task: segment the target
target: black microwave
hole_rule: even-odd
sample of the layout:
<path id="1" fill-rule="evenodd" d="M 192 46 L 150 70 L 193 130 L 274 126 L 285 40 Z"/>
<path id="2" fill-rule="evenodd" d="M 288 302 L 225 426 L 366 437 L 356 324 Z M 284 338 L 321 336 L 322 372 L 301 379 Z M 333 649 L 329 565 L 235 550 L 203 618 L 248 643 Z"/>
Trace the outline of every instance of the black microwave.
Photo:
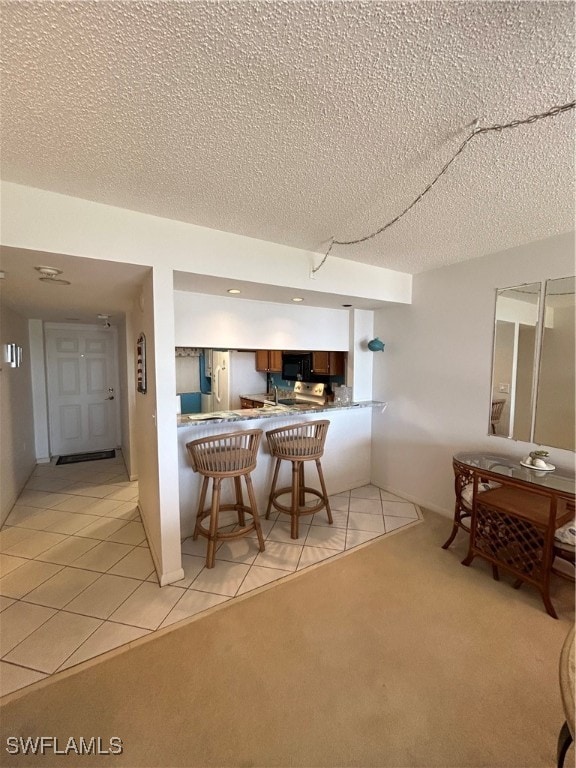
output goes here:
<path id="1" fill-rule="evenodd" d="M 282 352 L 282 379 L 288 381 L 309 381 L 312 373 L 312 352 Z"/>

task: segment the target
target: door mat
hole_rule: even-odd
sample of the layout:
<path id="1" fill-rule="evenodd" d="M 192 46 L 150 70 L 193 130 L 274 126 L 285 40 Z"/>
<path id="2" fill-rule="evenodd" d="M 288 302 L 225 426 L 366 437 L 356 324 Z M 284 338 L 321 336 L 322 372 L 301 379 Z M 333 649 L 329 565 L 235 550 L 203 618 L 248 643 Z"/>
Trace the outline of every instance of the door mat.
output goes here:
<path id="1" fill-rule="evenodd" d="M 56 465 L 67 464 L 104 459 L 115 458 L 115 450 L 109 450 L 107 451 L 101 451 L 88 453 L 84 453 L 61 456 L 57 459 Z"/>

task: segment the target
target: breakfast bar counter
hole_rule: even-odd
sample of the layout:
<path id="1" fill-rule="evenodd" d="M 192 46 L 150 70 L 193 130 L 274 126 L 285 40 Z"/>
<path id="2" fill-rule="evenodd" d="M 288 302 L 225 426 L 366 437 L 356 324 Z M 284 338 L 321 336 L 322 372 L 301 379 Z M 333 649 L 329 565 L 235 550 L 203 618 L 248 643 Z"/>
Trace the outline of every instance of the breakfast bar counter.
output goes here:
<path id="1" fill-rule="evenodd" d="M 383 409 L 387 406 L 386 402 L 369 400 L 365 401 L 352 402 L 347 404 L 326 403 L 321 405 L 313 403 L 300 402 L 292 405 L 276 404 L 266 402 L 262 407 L 231 410 L 216 411 L 208 413 L 195 413 L 178 415 L 178 427 L 198 425 L 206 426 L 212 423 L 231 423 L 259 419 L 266 419 L 281 416 L 297 416 L 315 414 L 320 418 L 326 418 L 326 414 L 330 414 L 340 410 L 351 411 L 368 408 Z M 264 395 L 248 395 L 247 398 L 257 401 Z"/>
<path id="2" fill-rule="evenodd" d="M 330 421 L 322 462 L 328 493 L 332 495 L 370 483 L 370 466 L 372 423 L 372 415 L 386 408 L 386 402 L 369 400 L 344 404 L 328 404 L 268 405 L 258 408 L 222 411 L 203 414 L 187 414 L 178 416 L 178 440 L 181 537 L 186 538 L 192 535 L 201 482 L 200 476 L 192 470 L 186 444 L 194 439 L 248 429 L 260 429 L 266 431 L 304 421 L 326 419 Z M 265 511 L 273 472 L 274 462 L 264 433 L 259 450 L 256 468 L 252 474 L 255 493 L 259 511 L 263 515 Z M 279 481 L 286 485 L 290 484 L 290 466 L 282 466 Z M 223 487 L 223 496 L 230 494 L 234 486 L 230 483 L 230 489 Z"/>

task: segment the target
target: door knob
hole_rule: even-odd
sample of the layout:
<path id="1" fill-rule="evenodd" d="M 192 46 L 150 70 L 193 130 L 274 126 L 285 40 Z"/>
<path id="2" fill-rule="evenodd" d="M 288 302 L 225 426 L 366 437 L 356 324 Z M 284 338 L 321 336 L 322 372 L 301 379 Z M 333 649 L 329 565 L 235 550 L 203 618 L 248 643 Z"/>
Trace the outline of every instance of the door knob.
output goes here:
<path id="1" fill-rule="evenodd" d="M 108 397 L 107 396 L 106 400 L 114 400 L 114 396 L 112 395 Z"/>

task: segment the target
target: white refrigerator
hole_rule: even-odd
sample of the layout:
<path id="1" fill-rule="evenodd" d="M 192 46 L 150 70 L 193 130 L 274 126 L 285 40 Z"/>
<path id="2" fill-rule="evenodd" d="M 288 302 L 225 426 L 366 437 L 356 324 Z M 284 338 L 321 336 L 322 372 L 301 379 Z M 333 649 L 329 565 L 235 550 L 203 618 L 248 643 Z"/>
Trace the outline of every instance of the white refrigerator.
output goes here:
<path id="1" fill-rule="evenodd" d="M 230 410 L 230 351 L 224 351 L 212 350 L 211 381 L 211 393 L 201 395 L 201 405 L 203 413 L 226 410 Z"/>

